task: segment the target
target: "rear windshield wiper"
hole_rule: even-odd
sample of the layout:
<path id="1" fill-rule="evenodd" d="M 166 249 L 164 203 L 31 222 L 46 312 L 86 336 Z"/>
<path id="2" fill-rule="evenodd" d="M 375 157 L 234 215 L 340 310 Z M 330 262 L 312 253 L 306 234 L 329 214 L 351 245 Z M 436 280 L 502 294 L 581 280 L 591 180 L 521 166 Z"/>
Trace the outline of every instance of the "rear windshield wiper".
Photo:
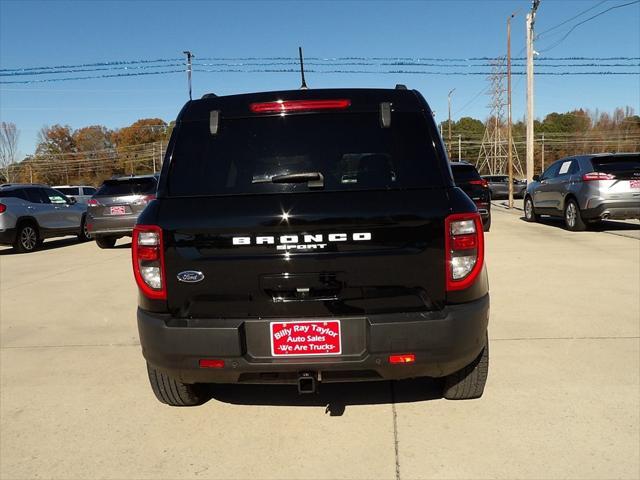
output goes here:
<path id="1" fill-rule="evenodd" d="M 318 172 L 303 172 L 301 173 L 295 173 L 280 175 L 275 175 L 269 178 L 254 179 L 252 183 L 300 183 L 307 182 L 307 186 L 310 188 L 324 188 L 324 177 L 322 173 Z"/>

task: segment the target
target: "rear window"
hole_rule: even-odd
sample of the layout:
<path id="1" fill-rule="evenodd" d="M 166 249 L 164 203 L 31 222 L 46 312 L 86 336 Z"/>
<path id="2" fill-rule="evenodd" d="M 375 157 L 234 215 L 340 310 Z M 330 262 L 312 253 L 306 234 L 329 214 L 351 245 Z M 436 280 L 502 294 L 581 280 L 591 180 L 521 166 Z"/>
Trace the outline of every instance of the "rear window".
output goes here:
<path id="1" fill-rule="evenodd" d="M 157 183 L 154 178 L 133 178 L 129 179 L 106 180 L 96 193 L 99 196 L 119 196 L 139 194 L 154 194 L 156 191 Z"/>
<path id="2" fill-rule="evenodd" d="M 595 171 L 600 172 L 617 175 L 626 174 L 640 173 L 640 155 L 630 155 L 626 156 L 612 156 L 592 158 L 591 162 Z"/>
<path id="3" fill-rule="evenodd" d="M 451 167 L 454 178 L 455 183 L 464 183 L 469 181 L 474 180 L 480 179 L 480 176 L 476 169 L 471 165 L 451 165 Z"/>
<path id="4" fill-rule="evenodd" d="M 324 191 L 418 188 L 442 184 L 435 151 L 428 133 L 426 120 L 422 114 L 415 112 L 393 112 L 391 128 L 381 128 L 378 112 L 358 113 L 307 114 L 221 119 L 218 134 L 211 135 L 208 122 L 183 122 L 176 132 L 176 141 L 168 177 L 168 193 L 173 196 L 260 193 L 297 192 L 310 191 L 307 182 L 272 184 L 270 180 L 273 176 L 299 173 L 321 173 L 324 178 Z"/>
<path id="5" fill-rule="evenodd" d="M 66 195 L 79 195 L 79 188 L 67 187 L 57 187 L 56 190 Z"/>

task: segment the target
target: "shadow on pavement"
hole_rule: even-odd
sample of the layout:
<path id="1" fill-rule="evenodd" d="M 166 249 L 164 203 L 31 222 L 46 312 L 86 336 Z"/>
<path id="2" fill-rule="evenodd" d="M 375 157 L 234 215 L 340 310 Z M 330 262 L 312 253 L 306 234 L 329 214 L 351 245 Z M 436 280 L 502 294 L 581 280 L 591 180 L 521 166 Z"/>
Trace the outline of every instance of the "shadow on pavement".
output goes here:
<path id="1" fill-rule="evenodd" d="M 210 394 L 214 400 L 231 404 L 242 405 L 297 406 L 302 407 L 325 407 L 325 412 L 332 416 L 342 416 L 347 406 L 356 405 L 368 405 L 402 403 L 409 403 L 442 398 L 442 381 L 438 379 L 423 378 L 390 382 L 382 381 L 320 384 L 318 393 L 299 395 L 295 385 L 247 385 L 229 384 L 211 385 Z"/>
<path id="2" fill-rule="evenodd" d="M 44 251 L 67 247 L 81 244 L 76 237 L 65 237 L 63 238 L 50 240 L 46 240 L 41 247 L 40 247 L 34 252 Z M 0 255 L 7 255 L 14 254 L 19 255 L 17 251 L 12 247 L 8 247 L 0 249 Z"/>
<path id="3" fill-rule="evenodd" d="M 640 222 L 633 222 L 635 223 L 610 220 L 604 220 L 596 224 L 588 225 L 586 231 L 606 232 L 609 231 L 640 231 Z M 557 227 L 565 229 L 564 221 L 562 218 L 548 217 L 542 217 L 537 223 L 544 225 Z M 524 215 L 519 219 L 526 222 Z"/>

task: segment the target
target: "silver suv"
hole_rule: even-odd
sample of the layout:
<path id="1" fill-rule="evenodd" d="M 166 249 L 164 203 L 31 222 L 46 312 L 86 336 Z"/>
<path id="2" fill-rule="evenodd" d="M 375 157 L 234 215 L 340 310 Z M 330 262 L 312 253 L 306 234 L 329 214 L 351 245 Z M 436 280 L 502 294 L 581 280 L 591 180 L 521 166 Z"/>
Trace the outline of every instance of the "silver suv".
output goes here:
<path id="1" fill-rule="evenodd" d="M 113 178 L 105 181 L 88 203 L 87 213 L 88 217 L 88 230 L 95 239 L 97 244 L 101 248 L 112 248 L 120 237 L 131 236 L 133 228 L 139 215 L 150 201 L 155 199 L 157 187 L 158 175 L 145 175 L 143 176 L 136 176 Z"/>
<path id="2" fill-rule="evenodd" d="M 556 161 L 547 168 L 541 176 L 533 176 L 534 181 L 527 187 L 524 200 L 525 219 L 532 222 L 538 220 L 540 215 L 563 217 L 568 230 L 577 231 L 584 230 L 587 225 L 596 223 L 604 219 L 640 219 L 640 153 L 629 153 L 627 154 L 606 154 L 586 155 L 566 158 Z"/>
<path id="3" fill-rule="evenodd" d="M 90 240 L 85 225 L 86 205 L 79 204 L 53 188 L 44 185 L 24 184 L 5 184 L 0 186 L 0 245 L 12 245 L 20 254 L 36 250 L 46 238 L 58 237 L 70 235 L 77 235 L 80 241 Z"/>

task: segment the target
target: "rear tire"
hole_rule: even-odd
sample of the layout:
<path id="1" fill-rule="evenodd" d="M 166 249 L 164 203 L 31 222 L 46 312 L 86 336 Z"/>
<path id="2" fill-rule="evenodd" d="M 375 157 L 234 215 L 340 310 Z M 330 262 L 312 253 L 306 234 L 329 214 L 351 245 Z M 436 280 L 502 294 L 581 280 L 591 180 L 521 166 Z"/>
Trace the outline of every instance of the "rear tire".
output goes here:
<path id="1" fill-rule="evenodd" d="M 153 391 L 157 399 L 161 402 L 171 406 L 194 406 L 202 404 L 208 399 L 204 392 L 203 385 L 197 384 L 186 384 L 179 381 L 152 366 L 147 363 L 147 369 L 150 383 Z"/>
<path id="2" fill-rule="evenodd" d="M 539 222 L 540 216 L 536 214 L 534 208 L 532 200 L 530 196 L 526 196 L 524 200 L 524 212 L 525 220 L 529 222 Z"/>
<path id="3" fill-rule="evenodd" d="M 483 222 L 483 231 L 485 232 L 489 232 L 491 227 L 491 214 L 489 214 L 489 215 L 485 222 Z"/>
<path id="4" fill-rule="evenodd" d="M 586 229 L 586 225 L 583 219 L 581 214 L 580 209 L 577 203 L 574 199 L 570 199 L 567 203 L 565 207 L 564 215 L 565 225 L 567 230 L 574 231 L 583 231 Z"/>
<path id="5" fill-rule="evenodd" d="M 29 253 L 34 251 L 43 244 L 41 238 L 40 240 L 38 229 L 34 223 L 30 222 L 26 222 L 21 224 L 16 233 L 16 238 L 14 242 L 14 248 L 19 253 Z"/>
<path id="6" fill-rule="evenodd" d="M 443 396 L 449 400 L 459 400 L 481 398 L 487 381 L 489 365 L 489 344 L 487 335 L 485 347 L 478 357 L 468 365 L 460 370 L 446 377 L 445 380 Z"/>
<path id="7" fill-rule="evenodd" d="M 80 232 L 78 235 L 78 240 L 81 242 L 86 242 L 90 240 L 91 240 L 91 236 L 88 231 L 86 227 L 86 216 L 83 216 L 81 221 Z"/>
<path id="8" fill-rule="evenodd" d="M 95 239 L 97 246 L 102 249 L 110 249 L 114 247 L 117 240 L 117 238 L 116 237 L 104 236 L 96 236 Z"/>

